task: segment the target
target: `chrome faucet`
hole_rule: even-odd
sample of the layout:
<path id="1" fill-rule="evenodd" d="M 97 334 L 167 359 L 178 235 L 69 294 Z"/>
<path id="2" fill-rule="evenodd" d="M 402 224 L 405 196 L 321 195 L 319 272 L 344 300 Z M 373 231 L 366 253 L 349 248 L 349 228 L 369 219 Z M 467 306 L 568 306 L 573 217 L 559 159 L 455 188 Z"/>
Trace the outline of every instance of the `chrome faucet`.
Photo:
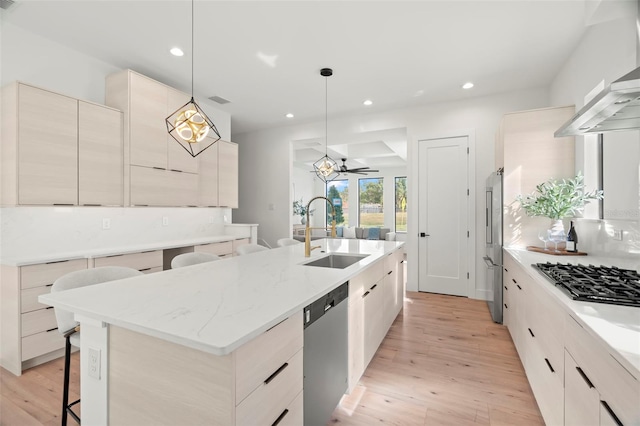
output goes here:
<path id="1" fill-rule="evenodd" d="M 335 208 L 331 202 L 327 197 L 322 196 L 318 196 L 311 199 L 308 203 L 306 207 L 306 216 L 305 239 L 305 257 L 310 257 L 311 251 L 317 248 L 319 248 L 322 246 L 317 246 L 311 247 L 310 243 L 311 241 L 311 229 L 324 229 L 326 232 L 326 227 L 321 228 L 317 227 L 310 227 L 309 208 L 312 202 L 318 199 L 323 199 L 327 201 L 331 208 L 332 212 L 331 235 L 332 239 L 336 237 L 336 215 Z"/>

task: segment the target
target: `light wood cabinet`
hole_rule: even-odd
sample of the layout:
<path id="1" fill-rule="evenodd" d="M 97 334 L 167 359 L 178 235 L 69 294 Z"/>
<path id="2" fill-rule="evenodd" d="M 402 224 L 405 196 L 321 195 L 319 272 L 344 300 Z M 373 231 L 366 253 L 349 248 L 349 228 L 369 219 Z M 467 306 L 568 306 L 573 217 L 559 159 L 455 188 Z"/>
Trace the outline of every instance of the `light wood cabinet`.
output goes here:
<path id="1" fill-rule="evenodd" d="M 598 425 L 600 422 L 600 411 L 599 406 L 600 398 L 598 392 L 585 374 L 572 357 L 570 353 L 565 351 L 564 364 L 565 362 L 565 389 L 564 398 L 565 402 L 564 425 L 571 426 Z"/>
<path id="2" fill-rule="evenodd" d="M 216 143 L 198 156 L 200 164 L 199 171 L 199 205 L 206 207 L 215 207 L 219 206 L 218 191 L 219 186 L 218 169 L 218 159 L 219 143 Z"/>
<path id="3" fill-rule="evenodd" d="M 138 270 L 142 272 L 149 273 L 155 271 L 162 271 L 163 267 L 163 250 L 155 250 L 136 253 L 132 253 L 100 257 L 93 259 L 93 267 L 116 266 L 126 267 Z"/>
<path id="4" fill-rule="evenodd" d="M 575 150 L 573 137 L 555 138 L 554 131 L 572 117 L 575 111 L 574 106 L 568 106 L 516 112 L 505 114 L 497 132 L 496 155 L 496 168 L 504 167 L 503 197 L 505 210 L 504 221 L 503 244 L 507 246 L 520 246 L 535 245 L 540 243 L 537 237 L 537 231 L 540 227 L 540 219 L 527 217 L 523 212 L 514 212 L 516 196 L 526 195 L 534 191 L 537 185 L 550 179 L 572 178 L 575 173 Z"/>
<path id="5" fill-rule="evenodd" d="M 85 102 L 79 101 L 78 108 L 78 196 L 80 205 L 99 205 L 122 206 L 124 202 L 123 189 L 123 117 L 120 111 Z"/>
<path id="6" fill-rule="evenodd" d="M 82 101 L 23 83 L 17 82 L 4 87 L 2 94 L 2 189 L 1 196 L 3 205 L 122 205 L 123 144 L 122 139 L 122 116 L 120 112 L 107 107 Z"/>
<path id="7" fill-rule="evenodd" d="M 218 184 L 219 188 L 218 195 L 218 200 L 219 206 L 224 207 L 238 208 L 238 145 L 230 142 L 220 140 L 217 142 L 218 148 Z"/>
<path id="8" fill-rule="evenodd" d="M 21 375 L 23 369 L 61 356 L 65 341 L 58 330 L 53 308 L 38 303 L 37 296 L 49 293 L 55 280 L 67 273 L 88 268 L 86 259 L 72 260 L 16 267 L 4 265 L 0 267 L 1 304 L 0 315 L 0 364 L 15 375 Z"/>
<path id="9" fill-rule="evenodd" d="M 214 254 L 221 257 L 232 256 L 234 252 L 233 245 L 232 241 L 226 241 L 224 242 L 214 243 L 198 245 L 194 247 L 194 252 L 203 252 L 207 253 Z"/>
<path id="10" fill-rule="evenodd" d="M 303 384 L 303 323 L 300 311 L 227 355 L 218 356 L 113 326 L 110 327 L 109 391 L 109 421 L 115 424 L 137 424 L 141 423 L 174 424 L 268 425 L 272 424 L 301 425 L 303 420 L 302 390 Z M 152 397 L 139 389 L 154 389 Z M 176 388 L 176 383 L 183 383 L 186 379 L 190 385 Z M 189 362 L 176 362 L 176 360 L 189 360 Z M 185 405 L 191 409 L 184 411 Z"/>
<path id="11" fill-rule="evenodd" d="M 129 79 L 123 83 L 129 84 L 129 107 L 125 109 L 122 101 L 111 106 L 121 109 L 129 114 L 128 127 L 128 139 L 125 135 L 125 145 L 128 140 L 130 156 L 130 164 L 139 166 L 167 168 L 167 132 L 165 121 L 167 115 L 168 93 L 167 87 L 137 73 L 130 72 L 125 75 Z M 107 79 L 107 94 L 111 88 Z M 107 96 L 107 104 L 110 105 L 110 98 Z M 122 95 L 127 96 L 126 91 Z"/>

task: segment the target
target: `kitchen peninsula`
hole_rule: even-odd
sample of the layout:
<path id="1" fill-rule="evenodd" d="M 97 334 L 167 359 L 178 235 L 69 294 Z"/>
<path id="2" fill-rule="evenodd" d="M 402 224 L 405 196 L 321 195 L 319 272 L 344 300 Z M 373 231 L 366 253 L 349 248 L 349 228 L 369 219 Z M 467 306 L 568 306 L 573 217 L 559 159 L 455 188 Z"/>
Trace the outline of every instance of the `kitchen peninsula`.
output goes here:
<path id="1" fill-rule="evenodd" d="M 359 378 L 401 307 L 404 288 L 402 273 L 402 242 L 326 239 L 319 241 L 322 247 L 309 258 L 304 258 L 303 245 L 291 246 L 74 290 L 41 296 L 40 302 L 75 313 L 81 325 L 81 389 L 83 424 L 245 424 L 249 422 L 271 424 L 279 417 L 284 424 L 302 424 L 302 385 L 303 307 L 349 280 L 349 383 L 350 389 Z M 365 254 L 365 258 L 343 269 L 308 266 L 303 264 L 330 254 Z"/>

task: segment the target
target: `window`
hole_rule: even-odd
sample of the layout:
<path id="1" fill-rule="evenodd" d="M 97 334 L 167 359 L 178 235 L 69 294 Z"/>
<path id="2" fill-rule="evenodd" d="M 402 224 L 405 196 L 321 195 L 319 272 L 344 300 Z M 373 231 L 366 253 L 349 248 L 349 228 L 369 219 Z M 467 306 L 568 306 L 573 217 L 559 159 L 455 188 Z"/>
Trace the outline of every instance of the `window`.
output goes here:
<path id="1" fill-rule="evenodd" d="M 340 226 L 344 225 L 348 225 L 349 197 L 349 190 L 348 180 L 335 180 L 327 184 L 327 198 L 333 203 L 336 213 L 336 225 Z M 331 215 L 331 209 L 327 207 L 327 224 L 330 225 L 332 220 Z"/>
<path id="2" fill-rule="evenodd" d="M 382 227 L 384 224 L 383 201 L 383 178 L 365 178 L 359 180 L 359 227 Z"/>
<path id="3" fill-rule="evenodd" d="M 407 177 L 395 177 L 395 232 L 407 232 Z"/>

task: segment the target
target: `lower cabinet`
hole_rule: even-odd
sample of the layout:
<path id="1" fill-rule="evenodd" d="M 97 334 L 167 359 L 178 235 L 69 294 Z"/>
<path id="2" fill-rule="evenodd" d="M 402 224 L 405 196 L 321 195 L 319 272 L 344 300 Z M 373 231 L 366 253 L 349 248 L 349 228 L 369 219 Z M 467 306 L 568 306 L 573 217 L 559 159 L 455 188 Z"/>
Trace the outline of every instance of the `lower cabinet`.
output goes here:
<path id="1" fill-rule="evenodd" d="M 150 251 L 117 255 L 95 258 L 94 261 L 94 267 L 111 266 L 118 266 L 127 267 L 138 270 L 146 274 L 161 271 L 163 270 L 163 254 L 162 250 L 153 250 L 155 251 Z"/>
<path id="2" fill-rule="evenodd" d="M 2 293 L 0 315 L 1 332 L 0 337 L 0 361 L 3 367 L 16 375 L 21 375 L 23 369 L 59 357 L 65 341 L 58 330 L 53 308 L 38 303 L 38 295 L 49 293 L 55 280 L 67 273 L 87 268 L 87 259 L 78 259 L 17 267 L 2 265 L 0 283 Z"/>
<path id="3" fill-rule="evenodd" d="M 506 252 L 504 258 L 504 323 L 508 328 L 520 357 L 532 390 L 546 424 L 553 425 L 623 425 L 640 424 L 640 382 L 618 363 L 602 344 L 563 308 L 558 301 L 524 270 L 525 269 Z"/>
<path id="4" fill-rule="evenodd" d="M 404 283 L 402 271 L 403 250 L 397 250 L 392 254 L 370 266 L 361 273 L 349 281 L 349 324 L 348 328 L 349 342 L 349 393 L 353 390 L 380 345 L 393 321 L 401 310 L 404 297 Z"/>
<path id="5" fill-rule="evenodd" d="M 303 421 L 303 329 L 302 312 L 298 312 L 237 349 L 229 355 L 217 356 L 169 342 L 112 326 L 110 330 L 109 371 L 109 422 L 115 424 L 214 424 L 237 425 L 301 425 Z M 153 398 L 148 397 L 149 393 L 140 390 L 154 389 Z"/>
<path id="6" fill-rule="evenodd" d="M 213 243 L 205 244 L 194 246 L 194 252 L 202 252 L 216 255 L 222 257 L 232 256 L 234 252 L 233 243 L 232 241 L 224 241 L 226 242 Z"/>

